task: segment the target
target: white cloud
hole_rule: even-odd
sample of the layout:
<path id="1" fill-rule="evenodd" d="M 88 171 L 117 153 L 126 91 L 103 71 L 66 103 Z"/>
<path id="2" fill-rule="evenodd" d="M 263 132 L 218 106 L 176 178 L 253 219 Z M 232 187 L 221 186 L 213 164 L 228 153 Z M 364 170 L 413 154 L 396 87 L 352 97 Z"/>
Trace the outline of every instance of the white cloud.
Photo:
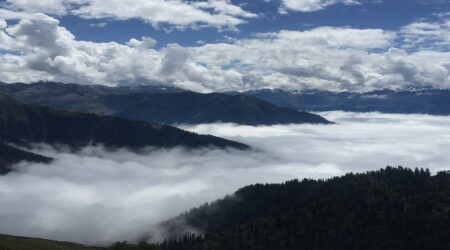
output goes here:
<path id="1" fill-rule="evenodd" d="M 107 26 L 109 24 L 105 22 L 101 22 L 99 23 L 93 23 L 89 25 L 90 27 L 99 28 L 103 28 Z"/>
<path id="2" fill-rule="evenodd" d="M 450 19 L 448 16 L 444 16 L 444 19 L 435 22 L 425 21 L 427 20 L 412 23 L 403 27 L 400 31 L 402 38 L 402 46 L 409 49 L 434 49 L 439 50 L 446 51 L 450 50 Z"/>
<path id="3" fill-rule="evenodd" d="M 0 7 L 4 7 L 9 9 L 31 13 L 39 13 L 37 12 L 45 13 L 61 15 L 67 14 L 68 9 L 70 1 L 62 0 L 38 0 L 40 1 L 32 0 L 6 0 Z"/>
<path id="4" fill-rule="evenodd" d="M 207 1 L 200 2 L 196 2 L 195 1 L 194 6 L 204 9 L 212 9 L 219 13 L 226 14 L 234 16 L 239 16 L 249 18 L 255 18 L 258 16 L 257 15 L 244 10 L 239 6 L 233 5 L 230 0 L 209 0 Z"/>
<path id="5" fill-rule="evenodd" d="M 159 50 L 154 48 L 156 41 L 151 37 L 132 38 L 125 44 L 78 41 L 71 32 L 60 26 L 58 20 L 43 14 L 34 14 L 26 18 L 22 18 L 19 23 L 0 31 L 0 46 L 3 50 L 21 52 L 17 53 L 0 55 L 0 82 L 33 82 L 41 80 L 59 81 L 86 84 L 119 85 L 141 84 L 174 86 L 202 92 L 267 88 L 344 90 L 363 91 L 387 88 L 402 88 L 412 86 L 429 86 L 443 88 L 450 88 L 450 52 L 440 49 L 409 50 L 401 46 L 395 47 L 398 40 L 404 38 L 404 33 L 377 29 L 366 29 L 323 27 L 302 31 L 283 30 L 276 32 L 255 34 L 252 38 L 232 40 L 226 43 L 206 44 L 195 47 L 183 47 L 177 44 L 170 44 Z M 429 34 L 423 34 L 424 39 L 430 38 Z"/>
<path id="6" fill-rule="evenodd" d="M 205 26 L 210 26 L 222 29 L 236 29 L 236 26 L 245 23 L 245 18 L 252 18 L 257 17 L 257 15 L 244 10 L 240 6 L 234 5 L 228 0 L 214 0 L 193 2 L 180 0 L 110 0 L 106 1 L 102 0 L 45 0 L 41 1 L 29 0 L 7 0 L 1 7 L 10 10 L 27 13 L 43 13 L 57 15 L 74 15 L 89 19 L 94 19 L 109 18 L 121 20 L 138 19 L 142 20 L 156 27 L 162 24 L 166 24 L 181 28 L 190 27 L 195 28 Z"/>
<path id="7" fill-rule="evenodd" d="M 0 19 L 0 30 L 3 29 L 5 29 L 7 27 L 7 23 L 4 19 Z"/>
<path id="8" fill-rule="evenodd" d="M 333 5 L 337 4 L 354 5 L 359 4 L 362 2 L 359 0 L 282 0 L 283 8 L 290 10 L 305 12 L 309 12 L 321 10 Z"/>
<path id="9" fill-rule="evenodd" d="M 450 146 L 450 117 L 442 116 L 344 113 L 340 112 L 322 113 L 326 118 L 335 121 L 335 125 L 240 126 L 232 124 L 212 124 L 183 127 L 192 131 L 212 134 L 242 141 L 253 146 L 258 151 L 252 152 L 209 150 L 190 150 L 177 149 L 149 151 L 145 154 L 137 154 L 123 150 L 109 152 L 100 148 L 85 148 L 83 152 L 75 154 L 43 147 L 37 151 L 54 156 L 57 160 L 52 165 L 30 164 L 23 163 L 18 165 L 18 171 L 0 177 L 0 233 L 33 236 L 98 244 L 108 243 L 119 240 L 133 240 L 153 230 L 152 225 L 190 208 L 233 192 L 242 186 L 259 182 L 280 182 L 295 178 L 326 178 L 351 171 L 358 172 L 377 169 L 390 165 L 402 165 L 412 167 L 428 167 L 433 172 L 449 169 L 450 156 L 447 150 Z"/>
<path id="10" fill-rule="evenodd" d="M 0 5 L 0 17 L 1 17 L 6 20 L 16 19 L 31 19 L 33 16 L 33 14 L 24 12 L 22 11 L 17 11 L 1 8 L 1 2 Z"/>
<path id="11" fill-rule="evenodd" d="M 145 37 L 145 36 L 140 39 L 142 40 L 133 39 L 135 38 L 130 39 L 128 43 L 126 44 L 128 45 L 135 48 L 142 49 L 152 49 L 157 43 L 157 41 L 150 37 Z"/>

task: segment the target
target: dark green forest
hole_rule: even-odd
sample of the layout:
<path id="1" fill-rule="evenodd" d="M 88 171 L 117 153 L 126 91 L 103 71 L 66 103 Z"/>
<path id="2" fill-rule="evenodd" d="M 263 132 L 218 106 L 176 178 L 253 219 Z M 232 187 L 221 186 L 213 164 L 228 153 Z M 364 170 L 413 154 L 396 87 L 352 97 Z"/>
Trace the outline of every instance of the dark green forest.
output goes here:
<path id="1" fill-rule="evenodd" d="M 48 157 L 37 154 L 20 149 L 4 143 L 0 141 L 0 175 L 5 174 L 11 171 L 11 166 L 21 161 L 48 163 L 52 161 L 52 159 Z"/>
<path id="2" fill-rule="evenodd" d="M 198 250 L 265 250 L 306 249 L 310 250 L 331 249 L 341 250 L 356 249 L 387 249 L 397 250 L 450 249 L 450 172 L 442 172 L 432 176 L 428 170 L 387 167 L 381 170 L 360 174 L 351 174 L 326 180 L 294 180 L 279 184 L 260 184 L 244 187 L 232 195 L 212 203 L 201 206 L 163 223 L 161 227 L 169 236 L 156 245 L 142 243 L 135 245 L 119 242 L 109 248 L 117 250 L 123 249 Z M 186 230 L 186 228 L 195 228 L 204 233 L 197 235 Z"/>

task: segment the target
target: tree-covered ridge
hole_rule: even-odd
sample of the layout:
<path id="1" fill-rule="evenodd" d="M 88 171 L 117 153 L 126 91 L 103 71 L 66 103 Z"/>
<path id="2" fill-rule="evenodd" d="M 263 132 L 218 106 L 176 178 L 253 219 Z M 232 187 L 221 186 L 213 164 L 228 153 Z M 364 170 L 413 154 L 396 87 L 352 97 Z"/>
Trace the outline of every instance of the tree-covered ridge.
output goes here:
<path id="1" fill-rule="evenodd" d="M 206 249 L 212 250 L 293 249 L 390 249 L 394 250 L 429 249 L 450 249 L 450 172 L 441 172 L 433 176 L 426 170 L 387 167 L 381 170 L 362 174 L 351 174 L 326 180 L 295 180 L 280 184 L 257 184 L 240 189 L 233 195 L 210 204 L 205 204 L 163 224 L 163 226 L 172 237 L 159 244 L 161 249 L 173 250 Z M 201 237 L 188 232 L 181 236 L 179 232 L 184 232 L 185 228 L 195 228 L 204 233 Z"/>
<path id="2" fill-rule="evenodd" d="M 95 145 L 99 144 L 114 148 L 123 147 L 134 149 L 151 146 L 156 147 L 169 147 L 184 146 L 189 148 L 213 146 L 222 148 L 229 147 L 244 149 L 250 148 L 248 146 L 240 143 L 208 135 L 200 135 L 195 133 L 184 131 L 174 127 L 152 123 L 129 120 L 110 116 L 102 116 L 64 111 L 54 110 L 47 108 L 28 105 L 4 104 L 0 104 L 0 138 L 6 142 L 19 143 L 30 143 L 64 144 L 76 148 L 85 146 L 91 144 Z"/>
<path id="3" fill-rule="evenodd" d="M 351 174 L 326 180 L 294 180 L 279 184 L 257 184 L 242 188 L 232 195 L 212 203 L 203 205 L 164 223 L 162 229 L 168 230 L 168 238 L 156 244 L 145 243 L 131 244 L 119 242 L 107 248 L 96 249 L 132 250 L 243 250 L 326 249 L 366 249 L 407 250 L 450 249 L 450 181 L 450 172 L 441 172 L 433 176 L 426 170 L 387 167 L 381 170 L 360 174 Z M 0 241 L 0 249 L 8 249 L 33 249 L 36 239 L 1 236 Z M 70 249 L 66 243 L 37 240 L 52 246 L 44 249 Z M 185 230 L 194 227 L 204 232 L 196 235 Z"/>
<path id="4" fill-rule="evenodd" d="M 4 143 L 0 141 L 0 175 L 7 173 L 11 171 L 11 165 L 15 164 L 22 161 L 35 162 L 48 163 L 53 160 L 48 157 L 37 154 L 20 149 Z"/>

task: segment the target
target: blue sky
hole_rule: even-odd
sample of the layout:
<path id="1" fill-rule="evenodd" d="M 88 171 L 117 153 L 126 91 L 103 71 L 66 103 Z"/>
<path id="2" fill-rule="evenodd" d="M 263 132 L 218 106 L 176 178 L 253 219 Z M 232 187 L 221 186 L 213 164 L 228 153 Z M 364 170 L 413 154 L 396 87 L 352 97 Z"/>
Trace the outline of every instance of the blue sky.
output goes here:
<path id="1" fill-rule="evenodd" d="M 363 91 L 388 88 L 393 89 L 421 87 L 450 88 L 450 0 L 198 0 L 194 1 L 170 0 L 1 0 L 0 8 L 0 81 L 8 83 L 17 82 L 56 81 L 84 84 L 119 85 L 169 85 L 202 92 L 259 89 L 263 88 L 344 90 Z"/>
<path id="2" fill-rule="evenodd" d="M 450 11 L 450 1 L 440 0 L 386 0 L 382 2 L 373 1 L 358 5 L 336 4 L 319 11 L 304 12 L 298 11 L 291 11 L 286 14 L 279 14 L 280 2 L 275 0 L 270 2 L 260 1 L 254 1 L 232 0 L 232 4 L 242 5 L 245 10 L 257 14 L 261 17 L 244 19 L 247 23 L 238 26 L 238 31 L 219 30 L 212 27 L 200 29 L 175 29 L 169 24 L 164 24 L 159 28 L 155 28 L 139 19 L 125 20 L 116 20 L 112 18 L 98 19 L 85 19 L 71 15 L 58 17 L 62 25 L 70 30 L 79 39 L 100 42 L 114 41 L 123 43 L 134 37 L 148 36 L 152 37 L 158 41 L 158 47 L 162 47 L 168 43 L 176 43 L 186 46 L 196 46 L 198 41 L 213 43 L 227 41 L 226 37 L 245 38 L 255 33 L 266 32 L 273 32 L 284 29 L 293 30 L 303 30 L 321 26 L 334 26 L 338 27 L 347 26 L 355 28 L 379 28 L 389 30 L 394 30 L 420 19 L 436 20 L 435 13 Z M 90 26 L 99 23 L 108 24 L 102 28 Z"/>

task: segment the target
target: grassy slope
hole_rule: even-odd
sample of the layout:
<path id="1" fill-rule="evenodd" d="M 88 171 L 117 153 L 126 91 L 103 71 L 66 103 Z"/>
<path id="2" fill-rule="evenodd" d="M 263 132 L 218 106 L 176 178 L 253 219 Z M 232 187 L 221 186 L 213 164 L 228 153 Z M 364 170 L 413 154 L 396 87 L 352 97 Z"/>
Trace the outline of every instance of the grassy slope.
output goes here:
<path id="1" fill-rule="evenodd" d="M 0 250 L 98 250 L 104 248 L 98 248 L 85 246 L 77 244 L 65 242 L 53 241 L 43 239 L 22 237 L 2 235 L 0 235 Z"/>

